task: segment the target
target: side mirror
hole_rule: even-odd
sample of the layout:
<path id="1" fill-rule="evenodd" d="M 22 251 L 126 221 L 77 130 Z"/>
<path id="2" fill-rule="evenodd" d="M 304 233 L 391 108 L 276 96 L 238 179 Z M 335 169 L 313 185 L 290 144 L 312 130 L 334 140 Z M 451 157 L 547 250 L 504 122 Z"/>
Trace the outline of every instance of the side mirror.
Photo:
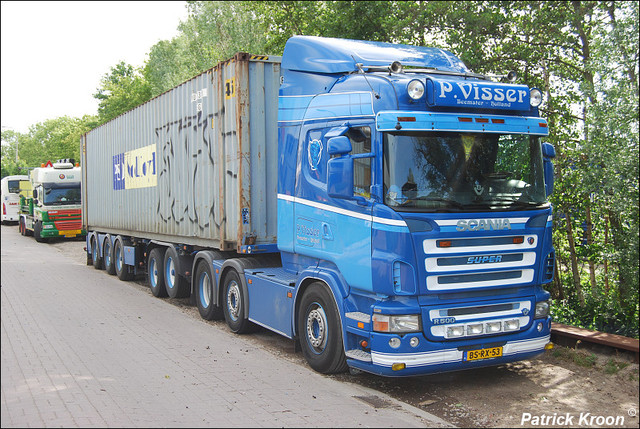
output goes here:
<path id="1" fill-rule="evenodd" d="M 339 155 L 337 156 L 345 155 L 351 152 L 352 148 L 351 143 L 348 137 L 344 136 L 339 136 L 330 138 L 327 143 L 327 151 L 330 156 Z"/>
<path id="2" fill-rule="evenodd" d="M 544 158 L 548 158 L 551 159 L 556 157 L 556 154 L 554 146 L 549 143 L 546 142 L 542 143 L 542 153 Z"/>
<path id="3" fill-rule="evenodd" d="M 34 189 L 32 192 L 32 196 L 34 199 L 38 198 L 37 193 L 37 189 Z"/>
<path id="4" fill-rule="evenodd" d="M 543 162 L 545 185 L 545 192 L 547 197 L 553 193 L 554 183 L 554 167 L 552 161 L 551 161 L 556 155 L 555 149 L 553 145 L 545 142 L 546 143 L 542 143 L 542 148 Z"/>
<path id="5" fill-rule="evenodd" d="M 330 197 L 342 199 L 353 199 L 354 194 L 353 193 L 354 184 L 353 173 L 353 159 L 350 155 L 345 155 L 338 158 L 333 158 L 328 161 L 327 168 L 327 192 Z"/>

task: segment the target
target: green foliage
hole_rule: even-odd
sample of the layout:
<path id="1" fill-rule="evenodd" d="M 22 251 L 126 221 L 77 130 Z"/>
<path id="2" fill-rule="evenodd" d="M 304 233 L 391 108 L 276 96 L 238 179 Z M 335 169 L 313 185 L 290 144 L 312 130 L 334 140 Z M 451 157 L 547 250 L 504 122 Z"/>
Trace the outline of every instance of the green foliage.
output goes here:
<path id="1" fill-rule="evenodd" d="M 102 124 L 139 105 L 149 100 L 152 94 L 151 87 L 138 68 L 137 70 L 132 66 L 121 61 L 102 77 L 99 88 L 93 96 L 99 101 L 98 113 L 99 123 Z"/>
<path id="2" fill-rule="evenodd" d="M 49 160 L 71 158 L 80 161 L 80 136 L 96 126 L 98 120 L 92 116 L 85 116 L 81 118 L 72 118 L 65 116 L 32 125 L 27 133 L 19 133 L 12 131 L 2 131 L 2 176 L 10 174 L 27 174 L 29 168 L 36 167 Z M 16 144 L 17 150 L 18 163 L 16 165 Z"/>

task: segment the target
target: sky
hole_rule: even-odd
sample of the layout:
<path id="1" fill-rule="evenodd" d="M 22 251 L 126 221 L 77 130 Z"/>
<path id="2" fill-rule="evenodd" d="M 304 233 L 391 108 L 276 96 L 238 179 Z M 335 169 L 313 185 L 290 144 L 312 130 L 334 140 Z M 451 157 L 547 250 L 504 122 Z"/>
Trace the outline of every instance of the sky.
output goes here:
<path id="1" fill-rule="evenodd" d="M 1 1 L 1 51 L 0 72 L 1 128 L 26 133 L 30 125 L 63 116 L 78 117 L 97 114 L 98 102 L 92 96 L 99 86 L 100 80 L 112 67 L 122 60 L 136 67 L 143 66 L 151 47 L 160 40 L 170 40 L 178 34 L 177 26 L 187 18 L 186 1 L 126 1 L 118 2 L 76 1 Z"/>

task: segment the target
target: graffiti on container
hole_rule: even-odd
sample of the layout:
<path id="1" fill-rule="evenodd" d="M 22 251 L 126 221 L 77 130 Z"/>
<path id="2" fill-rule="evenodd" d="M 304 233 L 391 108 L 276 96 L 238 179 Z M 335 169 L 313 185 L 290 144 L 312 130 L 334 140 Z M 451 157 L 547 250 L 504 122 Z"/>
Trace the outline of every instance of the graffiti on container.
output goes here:
<path id="1" fill-rule="evenodd" d="M 168 123 L 155 129 L 158 163 L 158 176 L 157 180 L 158 192 L 157 212 L 164 223 L 174 222 L 178 224 L 189 223 L 201 230 L 213 227 L 219 230 L 223 220 L 216 217 L 216 202 L 217 188 L 215 184 L 218 182 L 220 165 L 215 161 L 214 146 L 213 142 L 214 138 L 212 123 L 214 115 L 204 116 L 202 112 Z"/>

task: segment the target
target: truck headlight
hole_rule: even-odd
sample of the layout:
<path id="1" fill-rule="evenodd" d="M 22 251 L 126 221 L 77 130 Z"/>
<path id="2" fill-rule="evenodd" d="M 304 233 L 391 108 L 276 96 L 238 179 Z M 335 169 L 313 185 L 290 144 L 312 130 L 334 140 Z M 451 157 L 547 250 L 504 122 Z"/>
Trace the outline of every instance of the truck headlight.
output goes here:
<path id="1" fill-rule="evenodd" d="M 54 225 L 48 224 L 44 224 L 43 227 L 43 229 L 53 229 L 54 227 Z"/>
<path id="2" fill-rule="evenodd" d="M 399 333 L 416 332 L 420 332 L 420 315 L 393 315 L 373 314 L 373 330 L 379 332 Z"/>
<path id="3" fill-rule="evenodd" d="M 537 302 L 535 308 L 535 314 L 534 318 L 538 319 L 541 318 L 546 318 L 549 314 L 550 306 L 548 301 L 540 301 L 542 302 Z"/>
<path id="4" fill-rule="evenodd" d="M 407 88 L 408 95 L 414 100 L 418 100 L 419 99 L 424 95 L 425 89 L 424 84 L 419 80 L 411 80 L 408 85 Z"/>

